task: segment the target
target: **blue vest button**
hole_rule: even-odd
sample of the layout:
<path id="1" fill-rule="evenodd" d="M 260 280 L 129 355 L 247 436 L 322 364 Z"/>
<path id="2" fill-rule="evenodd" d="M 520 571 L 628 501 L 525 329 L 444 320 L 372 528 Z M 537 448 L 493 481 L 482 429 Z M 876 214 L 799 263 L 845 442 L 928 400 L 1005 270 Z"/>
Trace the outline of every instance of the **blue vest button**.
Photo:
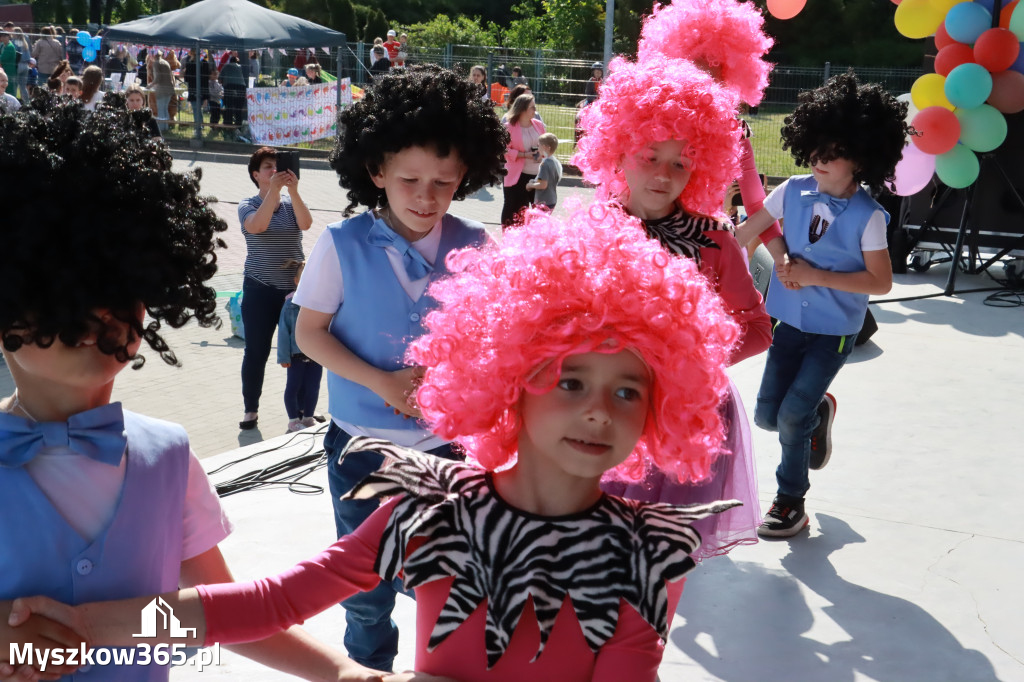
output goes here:
<path id="1" fill-rule="evenodd" d="M 93 568 L 93 562 L 87 559 L 80 559 L 76 564 L 76 570 L 79 575 L 85 576 L 90 574 Z"/>
<path id="2" fill-rule="evenodd" d="M 419 314 L 414 312 L 410 316 L 410 320 L 413 322 L 417 322 L 421 319 Z"/>
<path id="3" fill-rule="evenodd" d="M 802 304 L 803 307 L 808 307 L 809 305 L 810 304 L 806 301 L 803 301 Z"/>

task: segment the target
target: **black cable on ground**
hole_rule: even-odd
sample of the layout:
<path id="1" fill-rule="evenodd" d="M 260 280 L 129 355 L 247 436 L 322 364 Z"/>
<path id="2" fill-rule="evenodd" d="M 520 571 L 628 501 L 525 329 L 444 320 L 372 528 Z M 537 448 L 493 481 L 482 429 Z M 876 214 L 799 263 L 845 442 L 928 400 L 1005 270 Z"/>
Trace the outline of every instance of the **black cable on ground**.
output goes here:
<path id="1" fill-rule="evenodd" d="M 296 433 L 290 439 L 278 446 L 261 450 L 242 458 L 229 462 L 218 468 L 208 472 L 211 477 L 237 465 L 265 454 L 305 444 L 306 448 L 304 452 L 269 466 L 247 472 L 235 478 L 215 485 L 219 497 L 225 497 L 242 492 L 264 488 L 285 487 L 295 494 L 316 495 L 324 492 L 323 486 L 303 482 L 302 479 L 326 465 L 325 450 L 321 447 L 316 447 L 317 437 L 326 431 L 327 426 L 320 426 L 316 431 Z"/>

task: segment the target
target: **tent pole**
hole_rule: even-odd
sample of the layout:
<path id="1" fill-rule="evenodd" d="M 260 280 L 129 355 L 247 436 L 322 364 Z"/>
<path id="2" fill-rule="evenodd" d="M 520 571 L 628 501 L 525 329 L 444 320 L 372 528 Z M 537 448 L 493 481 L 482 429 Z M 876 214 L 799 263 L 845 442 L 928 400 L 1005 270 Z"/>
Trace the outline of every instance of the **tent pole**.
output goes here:
<path id="1" fill-rule="evenodd" d="M 197 39 L 195 45 L 194 60 L 195 82 L 187 87 L 194 87 L 194 103 L 193 107 L 194 129 L 194 134 L 193 139 L 190 144 L 190 148 L 201 148 L 203 144 L 202 124 L 203 120 L 202 115 L 201 67 L 201 56 L 200 43 Z"/>
<path id="2" fill-rule="evenodd" d="M 341 93 L 342 65 L 342 60 L 344 53 L 345 46 L 339 46 L 337 49 L 336 74 L 337 79 L 336 81 L 337 85 L 336 92 L 336 115 L 340 114 L 341 106 Z"/>

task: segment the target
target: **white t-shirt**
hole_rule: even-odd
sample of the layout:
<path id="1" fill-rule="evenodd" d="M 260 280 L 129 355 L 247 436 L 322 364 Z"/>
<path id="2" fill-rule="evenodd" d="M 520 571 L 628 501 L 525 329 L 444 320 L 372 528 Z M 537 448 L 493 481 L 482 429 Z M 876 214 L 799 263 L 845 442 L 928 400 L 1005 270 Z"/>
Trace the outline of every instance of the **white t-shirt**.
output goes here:
<path id="1" fill-rule="evenodd" d="M 110 523 L 115 515 L 125 478 L 127 458 L 123 457 L 116 467 L 99 462 L 66 447 L 44 447 L 25 466 L 25 470 L 71 527 L 89 542 L 94 541 Z M 219 499 L 194 452 L 190 451 L 188 478 L 183 513 L 182 559 L 191 559 L 211 549 L 230 534 L 232 527 L 220 504 Z"/>
<path id="2" fill-rule="evenodd" d="M 874 211 L 869 218 L 861 240 L 861 251 L 875 251 L 887 249 L 886 222 L 882 211 Z M 770 193 L 764 202 L 764 207 L 774 219 L 783 219 L 785 190 L 790 180 L 787 179 Z M 815 202 L 813 206 L 814 215 L 819 217 L 822 222 L 831 223 L 835 218 L 831 209 L 827 204 Z"/>
<path id="3" fill-rule="evenodd" d="M 97 105 L 103 101 L 104 96 L 104 92 L 97 90 L 92 96 L 89 101 L 84 103 L 83 106 L 84 109 L 90 111 L 94 111 Z"/>
<path id="4" fill-rule="evenodd" d="M 297 290 L 292 301 L 302 307 L 323 313 L 336 314 L 344 300 L 344 288 L 341 267 L 333 239 L 329 231 L 324 231 L 318 239 L 308 258 Z M 387 439 L 399 445 L 426 451 L 449 442 L 425 430 L 370 429 L 345 422 L 334 416 L 333 421 L 345 431 L 352 435 Z M 384 248 L 391 268 L 402 288 L 412 301 L 417 301 L 425 293 L 430 277 L 410 280 L 405 270 L 402 256 L 396 248 L 389 246 Z M 413 248 L 421 254 L 432 266 L 435 262 L 440 246 L 442 225 L 440 220 L 426 236 L 412 243 Z"/>

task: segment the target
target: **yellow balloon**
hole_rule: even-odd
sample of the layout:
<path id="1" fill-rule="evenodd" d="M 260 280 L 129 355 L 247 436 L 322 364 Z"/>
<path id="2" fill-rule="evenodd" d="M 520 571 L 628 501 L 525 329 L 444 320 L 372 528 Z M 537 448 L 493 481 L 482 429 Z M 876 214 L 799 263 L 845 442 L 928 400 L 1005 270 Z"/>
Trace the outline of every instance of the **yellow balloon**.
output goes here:
<path id="1" fill-rule="evenodd" d="M 967 2 L 972 0 L 929 0 L 935 11 L 939 12 L 944 19 L 945 15 L 953 6 L 962 2 Z"/>
<path id="2" fill-rule="evenodd" d="M 928 0 L 902 0 L 896 10 L 894 20 L 897 30 L 907 38 L 916 39 L 924 38 L 933 35 L 945 18 L 945 11 L 940 11 Z"/>
<path id="3" fill-rule="evenodd" d="M 912 86 L 911 91 L 912 102 L 920 111 L 931 106 L 941 106 L 951 111 L 956 108 L 948 99 L 945 94 L 945 77 L 934 72 L 920 76 Z"/>

